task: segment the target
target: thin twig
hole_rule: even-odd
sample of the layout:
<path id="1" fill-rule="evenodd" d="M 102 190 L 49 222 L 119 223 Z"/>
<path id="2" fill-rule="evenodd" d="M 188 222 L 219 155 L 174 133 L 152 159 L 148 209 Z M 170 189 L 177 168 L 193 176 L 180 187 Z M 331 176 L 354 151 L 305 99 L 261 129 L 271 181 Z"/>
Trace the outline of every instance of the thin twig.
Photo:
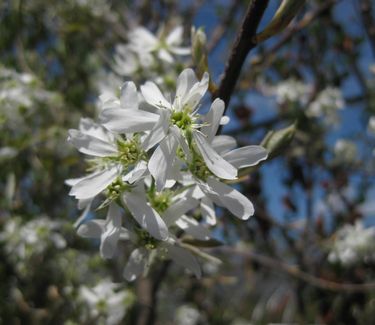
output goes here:
<path id="1" fill-rule="evenodd" d="M 165 261 L 159 270 L 153 278 L 148 277 L 139 279 L 137 283 L 137 290 L 138 301 L 136 314 L 136 325 L 152 325 L 156 323 L 157 317 L 158 296 L 158 292 L 162 283 L 166 276 L 169 269 L 171 262 L 169 261 Z"/>
<path id="2" fill-rule="evenodd" d="M 267 256 L 261 255 L 257 253 L 253 252 L 249 250 L 245 251 L 241 251 L 237 249 L 227 247 L 222 249 L 225 253 L 236 254 L 241 255 L 250 259 L 266 267 L 279 271 L 286 273 L 313 286 L 326 290 L 338 292 L 348 292 L 352 293 L 354 292 L 375 291 L 375 282 L 367 283 L 341 283 L 332 281 L 317 277 L 308 273 L 301 271 L 298 267 L 290 265 L 286 263 Z"/>
<path id="3" fill-rule="evenodd" d="M 232 94 L 240 74 L 242 67 L 249 52 L 252 49 L 256 46 L 253 40 L 254 37 L 261 19 L 268 5 L 269 0 L 252 0 L 250 3 L 244 20 L 241 27 L 240 31 L 234 44 L 225 68 L 224 74 L 217 92 L 214 94 L 214 98 L 221 98 L 225 103 L 226 108 L 227 108 Z"/>
<path id="4" fill-rule="evenodd" d="M 255 63 L 252 64 L 257 65 L 266 63 L 268 64 L 272 62 L 275 56 L 274 54 L 279 50 L 298 32 L 305 28 L 321 15 L 334 5 L 341 0 L 327 0 L 326 2 L 317 8 L 306 13 L 304 16 L 299 22 L 292 25 L 288 28 L 286 30 L 281 36 L 279 40 L 267 50 L 265 54 L 263 54 L 261 59 L 253 62 Z"/>

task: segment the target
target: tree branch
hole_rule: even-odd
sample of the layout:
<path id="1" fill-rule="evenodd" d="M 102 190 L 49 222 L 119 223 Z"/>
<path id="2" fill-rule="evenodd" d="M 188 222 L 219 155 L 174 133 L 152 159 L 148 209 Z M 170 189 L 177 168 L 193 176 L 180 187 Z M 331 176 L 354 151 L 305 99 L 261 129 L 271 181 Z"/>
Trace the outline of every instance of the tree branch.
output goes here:
<path id="1" fill-rule="evenodd" d="M 241 27 L 240 31 L 234 44 L 229 58 L 219 87 L 217 91 L 214 95 L 214 98 L 221 98 L 225 103 L 225 107 L 227 108 L 232 94 L 241 71 L 244 62 L 250 50 L 254 48 L 256 44 L 253 40 L 254 37 L 261 19 L 268 5 L 269 0 L 252 0 L 249 5 L 246 15 Z"/>
<path id="2" fill-rule="evenodd" d="M 266 267 L 279 271 L 286 273 L 313 286 L 326 290 L 338 292 L 348 292 L 352 293 L 357 292 L 371 291 L 375 291 L 375 282 L 367 283 L 341 283 L 332 281 L 317 277 L 308 273 L 302 271 L 296 267 L 275 259 L 270 257 L 258 254 L 249 250 L 247 252 L 231 248 L 222 248 L 227 253 L 234 254 L 238 254 L 248 258 Z"/>
<path id="3" fill-rule="evenodd" d="M 152 325 L 156 323 L 157 316 L 158 296 L 158 292 L 161 285 L 166 276 L 171 263 L 171 261 L 167 261 L 163 263 L 160 269 L 152 280 L 148 277 L 139 279 L 137 283 L 137 288 L 138 304 L 137 318 L 136 325 Z"/>
<path id="4" fill-rule="evenodd" d="M 326 2 L 317 8 L 306 13 L 302 19 L 298 22 L 290 26 L 281 36 L 278 41 L 274 44 L 264 53 L 262 58 L 253 62 L 253 65 L 258 65 L 263 63 L 268 64 L 272 63 L 275 56 L 275 53 L 279 50 L 292 39 L 293 35 L 294 35 L 306 27 L 328 10 L 340 0 L 327 0 Z"/>

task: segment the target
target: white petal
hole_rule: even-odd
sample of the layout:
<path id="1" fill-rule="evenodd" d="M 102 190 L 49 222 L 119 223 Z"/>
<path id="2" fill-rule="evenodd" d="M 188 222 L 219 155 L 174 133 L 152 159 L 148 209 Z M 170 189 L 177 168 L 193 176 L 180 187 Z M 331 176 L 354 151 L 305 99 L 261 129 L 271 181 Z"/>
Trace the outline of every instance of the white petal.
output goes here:
<path id="1" fill-rule="evenodd" d="M 138 276 L 142 274 L 147 263 L 148 255 L 147 251 L 146 250 L 142 248 L 138 248 L 133 251 L 129 257 L 129 259 L 123 273 L 123 275 L 127 281 L 134 281 Z"/>
<path id="2" fill-rule="evenodd" d="M 169 257 L 175 262 L 180 265 L 188 269 L 193 272 L 196 276 L 198 278 L 202 277 L 201 276 L 201 269 L 199 264 L 196 258 L 191 253 L 184 249 L 177 246 L 168 245 L 167 248 Z"/>
<path id="3" fill-rule="evenodd" d="M 197 132 L 193 132 L 193 136 L 200 152 L 207 166 L 213 174 L 221 178 L 226 179 L 236 179 L 237 175 L 237 169 L 225 160 L 214 150 L 212 148 L 206 140 L 204 136 Z"/>
<path id="4" fill-rule="evenodd" d="M 113 168 L 103 170 L 90 174 L 82 179 L 82 180 L 73 186 L 69 194 L 76 197 L 76 199 L 86 199 L 94 197 L 105 189 L 115 180 L 118 175 L 118 167 L 111 167 Z"/>
<path id="5" fill-rule="evenodd" d="M 167 135 L 169 127 L 169 120 L 171 112 L 170 110 L 160 110 L 160 115 L 159 120 L 155 125 L 143 142 L 142 146 L 146 152 L 147 151 L 161 141 Z"/>
<path id="6" fill-rule="evenodd" d="M 80 225 L 78 229 L 77 230 L 77 234 L 82 237 L 87 238 L 100 238 L 103 231 L 105 225 L 105 221 L 103 220 L 92 220 Z"/>
<path id="7" fill-rule="evenodd" d="M 82 210 L 83 209 L 87 209 L 88 206 L 91 205 L 91 204 L 93 200 L 94 199 L 90 198 L 88 199 L 84 199 L 78 200 L 78 204 L 77 205 L 78 209 Z"/>
<path id="8" fill-rule="evenodd" d="M 205 197 L 204 196 L 201 200 L 200 209 L 201 207 L 201 213 L 204 220 L 210 225 L 215 225 L 216 223 L 216 217 L 215 208 L 212 202 L 209 198 Z"/>
<path id="9" fill-rule="evenodd" d="M 172 30 L 168 35 L 165 41 L 168 45 L 177 45 L 181 44 L 183 36 L 183 28 L 182 26 L 178 26 Z"/>
<path id="10" fill-rule="evenodd" d="M 184 47 L 177 47 L 173 46 L 169 48 L 169 51 L 174 54 L 179 55 L 190 55 L 191 53 L 191 49 L 187 47 L 186 48 Z"/>
<path id="11" fill-rule="evenodd" d="M 173 133 L 175 137 L 178 141 L 178 143 L 181 147 L 183 151 L 186 156 L 187 161 L 190 162 L 192 157 L 191 152 L 189 148 L 188 144 L 185 138 L 182 134 L 180 129 L 175 125 L 172 125 L 169 130 Z"/>
<path id="12" fill-rule="evenodd" d="M 135 219 L 140 225 L 143 228 L 148 231 L 151 235 L 157 239 L 161 240 L 165 240 L 169 237 L 168 229 L 165 223 L 156 211 L 147 204 L 147 199 L 144 192 L 138 191 L 134 191 L 125 193 L 122 198 L 125 204 Z"/>
<path id="13" fill-rule="evenodd" d="M 158 55 L 159 59 L 168 63 L 173 63 L 174 61 L 174 60 L 170 53 L 165 49 L 161 49 L 158 51 Z"/>
<path id="14" fill-rule="evenodd" d="M 123 177 L 123 181 L 125 181 L 131 184 L 132 184 L 138 181 L 144 175 L 147 170 L 147 165 L 146 161 L 142 160 L 140 161 L 139 161 L 131 171 Z"/>
<path id="15" fill-rule="evenodd" d="M 188 68 L 183 70 L 178 77 L 177 82 L 176 94 L 174 102 L 174 107 L 176 107 L 180 109 L 182 109 L 181 105 L 186 101 L 186 98 L 185 98 L 188 94 L 190 90 L 194 85 L 194 84 L 198 83 L 195 73 L 192 69 Z"/>
<path id="16" fill-rule="evenodd" d="M 110 142 L 112 138 L 111 137 L 109 133 L 100 125 L 94 122 L 92 119 L 88 118 L 82 118 L 80 119 L 79 130 L 83 133 L 89 135 L 104 141 L 106 142 Z"/>
<path id="17" fill-rule="evenodd" d="M 137 27 L 129 33 L 129 37 L 133 47 L 133 45 L 137 47 L 141 44 L 146 51 L 150 50 L 157 46 L 158 42 L 158 39 L 149 31 L 146 28 L 142 27 Z"/>
<path id="18" fill-rule="evenodd" d="M 229 211 L 237 217 L 243 220 L 247 220 L 251 216 L 254 214 L 254 209 L 253 205 L 250 200 L 238 191 L 231 187 L 211 177 L 207 178 L 207 184 L 210 186 L 213 193 L 212 199 L 219 205 L 226 207 Z"/>
<path id="19" fill-rule="evenodd" d="M 183 230 L 188 234 L 199 240 L 208 240 L 210 237 L 210 233 L 207 228 L 197 222 L 196 220 L 185 215 L 184 214 L 181 218 L 176 221 L 176 225 Z"/>
<path id="20" fill-rule="evenodd" d="M 144 131 L 152 129 L 159 119 L 159 115 L 144 111 L 140 110 L 128 109 L 115 109 L 107 109 L 102 112 L 99 117 L 101 123 L 108 129 L 114 132 L 127 133 L 132 133 Z"/>
<path id="21" fill-rule="evenodd" d="M 193 198 L 185 197 L 173 203 L 163 214 L 163 219 L 168 226 L 169 226 L 175 223 L 179 218 L 190 210 L 196 208 L 199 203 L 200 202 L 196 200 Z"/>
<path id="22" fill-rule="evenodd" d="M 84 200 L 79 200 L 78 204 L 78 208 L 80 209 L 84 208 L 84 210 L 74 223 L 74 227 L 76 228 L 80 225 L 82 221 L 84 221 L 89 214 L 93 200 L 91 199 L 88 199 Z"/>
<path id="23" fill-rule="evenodd" d="M 211 143 L 212 148 L 221 155 L 235 148 L 236 148 L 237 144 L 236 140 L 232 137 L 227 135 L 220 135 L 214 137 Z"/>
<path id="24" fill-rule="evenodd" d="M 129 81 L 130 82 L 125 82 L 123 86 L 121 88 L 121 95 L 120 99 L 121 107 L 125 109 L 137 109 L 138 107 L 138 93 L 135 85 L 133 82 Z"/>
<path id="25" fill-rule="evenodd" d="M 206 135 L 207 136 L 207 140 L 210 144 L 211 143 L 218 130 L 222 116 L 224 112 L 225 105 L 223 101 L 222 100 L 217 98 L 212 104 L 210 109 L 205 118 L 204 123 L 205 121 L 208 125 L 201 128 L 202 133 Z"/>
<path id="26" fill-rule="evenodd" d="M 113 144 L 83 133 L 77 130 L 70 129 L 69 132 L 68 142 L 72 143 L 80 152 L 89 155 L 100 157 L 104 157 L 116 155 L 118 152 L 117 147 Z"/>
<path id="27" fill-rule="evenodd" d="M 145 99 L 149 104 L 159 108 L 169 108 L 172 106 L 171 105 L 165 98 L 156 84 L 150 81 L 149 81 L 142 85 L 141 88 L 141 92 Z"/>
<path id="28" fill-rule="evenodd" d="M 114 203 L 111 203 L 108 211 L 105 229 L 101 236 L 101 240 L 100 251 L 102 258 L 112 258 L 114 254 L 117 247 L 117 243 L 120 235 L 121 227 L 121 211 L 118 205 Z"/>
<path id="29" fill-rule="evenodd" d="M 177 145 L 177 141 L 174 136 L 170 134 L 163 140 L 154 152 L 149 161 L 148 167 L 151 174 L 154 178 L 156 182 L 157 191 L 161 191 L 164 187 L 168 176 L 169 171 L 171 168 L 176 155 Z"/>
<path id="30" fill-rule="evenodd" d="M 261 161 L 267 159 L 268 155 L 267 151 L 264 147 L 255 145 L 253 146 L 247 146 L 235 149 L 223 155 L 224 160 L 225 159 L 238 169 L 242 168 L 257 165 Z"/>
<path id="31" fill-rule="evenodd" d="M 85 175 L 84 177 L 76 178 L 67 179 L 63 182 L 67 185 L 71 187 L 78 183 L 82 180 L 85 179 Z"/>
<path id="32" fill-rule="evenodd" d="M 183 105 L 185 106 L 185 105 L 189 107 L 190 109 L 194 109 L 198 104 L 206 92 L 208 88 L 209 82 L 209 76 L 207 72 L 205 72 L 200 82 L 194 84 L 194 85 L 190 90 L 188 94 L 184 99 Z"/>

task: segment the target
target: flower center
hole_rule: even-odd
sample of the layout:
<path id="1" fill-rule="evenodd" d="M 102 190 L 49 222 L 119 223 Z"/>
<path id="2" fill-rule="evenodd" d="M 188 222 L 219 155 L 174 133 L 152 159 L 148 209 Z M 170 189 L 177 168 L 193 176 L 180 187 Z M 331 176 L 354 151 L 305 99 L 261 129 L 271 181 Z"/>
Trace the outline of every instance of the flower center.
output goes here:
<path id="1" fill-rule="evenodd" d="M 157 240 L 151 236 L 148 232 L 142 229 L 138 228 L 136 228 L 136 231 L 138 235 L 138 244 L 143 247 L 144 247 L 149 250 L 151 250 L 156 249 L 158 244 L 158 240 Z"/>
<path id="2" fill-rule="evenodd" d="M 117 143 L 118 148 L 119 152 L 118 158 L 122 165 L 126 166 L 127 167 L 134 164 L 144 157 L 144 151 L 140 148 L 138 138 L 136 137 L 129 140 L 118 140 Z"/>
<path id="3" fill-rule="evenodd" d="M 193 122 L 191 117 L 190 114 L 189 110 L 183 110 L 181 111 L 173 111 L 172 115 L 171 116 L 171 122 L 178 127 L 183 130 L 185 130 L 189 129 Z"/>
<path id="4" fill-rule="evenodd" d="M 172 192 L 167 190 L 159 193 L 152 192 L 148 195 L 152 206 L 158 213 L 162 213 L 168 209 L 171 203 L 171 200 Z"/>
<path id="5" fill-rule="evenodd" d="M 110 184 L 107 188 L 107 196 L 110 200 L 114 200 L 118 198 L 120 195 L 122 193 L 128 189 L 129 187 L 128 185 L 123 182 L 120 178 L 118 178 Z"/>
<path id="6" fill-rule="evenodd" d="M 189 168 L 192 174 L 198 178 L 204 181 L 206 181 L 208 177 L 212 175 L 211 171 L 210 171 L 205 163 L 202 158 L 198 157 L 195 157 L 194 161 L 189 165 Z"/>

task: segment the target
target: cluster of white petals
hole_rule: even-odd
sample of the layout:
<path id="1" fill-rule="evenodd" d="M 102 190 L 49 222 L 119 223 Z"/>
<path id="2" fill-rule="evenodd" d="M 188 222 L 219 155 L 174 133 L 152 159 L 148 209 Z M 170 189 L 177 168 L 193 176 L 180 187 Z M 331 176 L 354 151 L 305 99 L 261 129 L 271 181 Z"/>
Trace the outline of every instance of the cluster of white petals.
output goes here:
<path id="1" fill-rule="evenodd" d="M 327 123 L 335 125 L 339 122 L 339 117 L 337 112 L 343 108 L 345 103 L 340 89 L 332 87 L 327 87 L 320 92 L 314 100 L 309 106 L 307 110 L 307 115 L 313 117 L 324 117 Z"/>
<path id="2" fill-rule="evenodd" d="M 185 56 L 190 54 L 190 48 L 182 47 L 183 35 L 183 26 L 177 26 L 167 34 L 165 27 L 161 27 L 155 35 L 144 27 L 138 26 L 129 32 L 128 37 L 128 43 L 124 44 L 119 44 L 116 46 L 114 59 L 115 59 L 114 69 L 120 76 L 133 76 L 137 73 L 141 73 L 145 75 L 145 77 L 150 77 L 150 70 L 158 70 L 159 65 L 162 63 L 170 64 L 175 62 L 175 56 Z"/>
<path id="3" fill-rule="evenodd" d="M 0 244 L 4 245 L 5 251 L 16 266 L 17 272 L 21 273 L 26 271 L 28 261 L 34 257 L 44 254 L 49 247 L 53 247 L 60 250 L 66 248 L 66 241 L 63 236 L 59 231 L 61 224 L 51 220 L 46 216 L 42 216 L 22 224 L 22 220 L 20 217 L 16 217 L 8 219 L 0 233 Z"/>
<path id="4" fill-rule="evenodd" d="M 78 200 L 78 207 L 85 210 L 77 224 L 79 236 L 100 239 L 100 253 L 104 259 L 116 256 L 119 241 L 127 241 L 133 245 L 123 276 L 130 281 L 147 272 L 151 264 L 156 258 L 171 259 L 200 277 L 201 269 L 196 257 L 181 241 L 181 234 L 186 234 L 198 240 L 210 240 L 210 226 L 217 224 L 215 205 L 225 208 L 240 220 L 247 220 L 255 211 L 249 199 L 232 187 L 226 184 L 226 180 L 236 180 L 239 169 L 255 165 L 267 158 L 267 152 L 262 146 L 248 146 L 236 149 L 236 139 L 223 135 L 216 135 L 220 125 L 229 122 L 228 118 L 223 116 L 225 103 L 219 99 L 214 100 L 207 114 L 199 114 L 202 99 L 208 89 L 209 77 L 207 73 L 199 81 L 192 69 L 184 69 L 179 76 L 174 98 L 166 97 L 154 82 L 148 81 L 138 89 L 133 82 L 127 82 L 123 85 L 119 97 L 107 94 L 101 97 L 101 110 L 98 123 L 86 118 L 81 120 L 79 128 L 69 131 L 69 142 L 88 157 L 88 174 L 79 178 L 67 180 L 67 184 L 71 186 L 70 194 Z M 93 219 L 87 221 L 90 209 L 108 207 L 105 219 Z"/>
<path id="5" fill-rule="evenodd" d="M 328 258 L 331 263 L 339 263 L 348 266 L 355 264 L 366 262 L 374 261 L 375 257 L 374 251 L 375 243 L 375 227 L 365 227 L 362 222 L 359 221 L 353 225 L 348 224 L 343 226 L 336 234 L 334 243 Z"/>
<path id="6" fill-rule="evenodd" d="M 338 139 L 335 144 L 334 149 L 334 157 L 335 161 L 341 164 L 350 164 L 355 163 L 358 158 L 358 152 L 356 144 L 353 141 L 344 139 Z"/>
<path id="7" fill-rule="evenodd" d="M 337 125 L 340 120 L 338 111 L 344 108 L 345 104 L 341 90 L 335 87 L 328 87 L 323 89 L 315 94 L 315 90 L 313 85 L 294 78 L 290 78 L 279 82 L 275 85 L 271 86 L 263 81 L 259 81 L 259 88 L 267 95 L 274 96 L 278 104 L 288 107 L 292 110 L 296 104 L 298 108 L 303 108 L 307 116 L 311 118 L 324 118 L 324 123 L 331 125 Z"/>
<path id="8" fill-rule="evenodd" d="M 120 289 L 118 284 L 114 284 L 108 279 L 102 279 L 96 286 L 92 288 L 85 286 L 81 286 L 79 289 L 79 301 L 83 303 L 87 308 L 88 318 L 96 321 L 100 321 L 101 324 L 114 325 L 119 324 L 126 314 L 127 309 L 134 299 L 132 293 L 128 290 Z M 85 309 L 84 312 L 81 316 L 87 316 L 83 314 L 87 311 Z M 86 318 L 82 317 L 82 319 L 88 319 Z"/>

